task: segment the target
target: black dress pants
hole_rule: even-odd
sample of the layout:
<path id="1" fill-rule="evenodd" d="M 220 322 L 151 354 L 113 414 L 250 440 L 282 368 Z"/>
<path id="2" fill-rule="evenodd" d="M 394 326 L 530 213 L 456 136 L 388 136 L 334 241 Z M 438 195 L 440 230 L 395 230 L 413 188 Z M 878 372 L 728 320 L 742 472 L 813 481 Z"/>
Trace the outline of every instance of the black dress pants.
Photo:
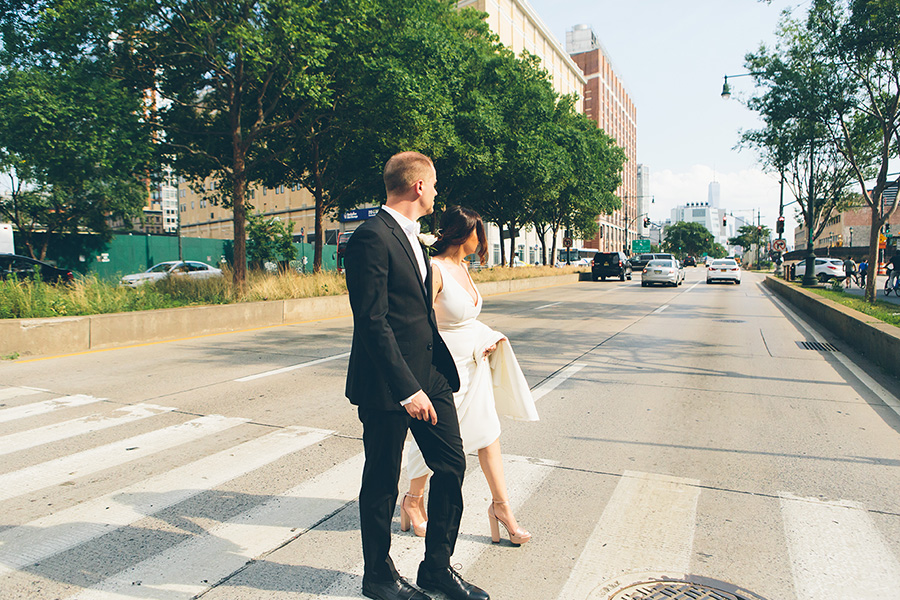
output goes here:
<path id="1" fill-rule="evenodd" d="M 406 411 L 383 411 L 359 407 L 358 413 L 364 430 L 365 463 L 359 500 L 361 529 L 366 579 L 372 581 L 392 581 L 399 576 L 389 555 L 391 536 L 391 523 L 397 501 L 403 449 L 408 429 L 412 432 L 427 465 L 434 473 L 431 479 L 428 506 L 429 518 L 425 541 L 425 569 L 436 570 L 448 567 L 455 546 L 463 507 L 461 489 L 466 466 L 455 405 L 446 379 L 432 366 L 432 375 L 426 391 L 437 413 L 437 425 L 411 418 Z"/>

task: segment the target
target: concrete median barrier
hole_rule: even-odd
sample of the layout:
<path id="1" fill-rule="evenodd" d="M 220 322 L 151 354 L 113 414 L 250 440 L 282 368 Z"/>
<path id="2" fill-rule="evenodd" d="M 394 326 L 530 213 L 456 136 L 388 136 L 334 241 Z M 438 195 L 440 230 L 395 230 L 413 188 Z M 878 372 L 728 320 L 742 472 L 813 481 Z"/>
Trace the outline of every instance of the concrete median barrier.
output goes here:
<path id="1" fill-rule="evenodd" d="M 814 293 L 771 276 L 766 276 L 765 286 L 802 311 L 863 355 L 889 372 L 896 373 L 900 372 L 900 328 L 889 324 L 818 295 Z"/>
<path id="2" fill-rule="evenodd" d="M 162 342 L 199 336 L 347 316 L 351 314 L 348 295 L 342 295 L 248 303 L 191 307 L 74 317 L 62 317 L 39 319 L 16 319 L 0 320 L 0 356 L 51 356 L 146 343 Z M 579 274 L 479 283 L 480 293 L 485 296 L 574 283 L 579 281 Z"/>

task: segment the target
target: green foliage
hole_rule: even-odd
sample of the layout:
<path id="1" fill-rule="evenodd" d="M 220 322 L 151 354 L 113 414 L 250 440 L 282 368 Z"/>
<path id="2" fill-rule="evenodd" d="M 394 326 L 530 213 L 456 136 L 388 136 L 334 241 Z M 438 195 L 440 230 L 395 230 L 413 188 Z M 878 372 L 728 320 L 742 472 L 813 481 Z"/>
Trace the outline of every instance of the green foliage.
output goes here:
<path id="1" fill-rule="evenodd" d="M 680 257 L 687 255 L 699 256 L 705 253 L 709 254 L 713 251 L 714 237 L 701 223 L 681 221 L 666 227 L 664 231 L 665 238 L 662 245 L 665 251 Z"/>
<path id="2" fill-rule="evenodd" d="M 733 246 L 741 246 L 745 252 L 749 250 L 753 244 L 760 246 L 768 241 L 771 236 L 771 232 L 767 226 L 763 225 L 759 227 L 751 225 L 744 225 L 739 228 L 737 236 L 728 239 L 728 243 Z"/>
<path id="3" fill-rule="evenodd" d="M 247 232 L 248 236 L 247 251 L 249 262 L 257 268 L 262 268 L 266 262 L 280 262 L 285 263 L 295 260 L 297 255 L 297 250 L 293 243 L 293 234 L 294 222 L 289 222 L 285 225 L 277 216 L 267 219 L 259 215 L 249 215 L 248 220 Z"/>
<path id="4" fill-rule="evenodd" d="M 727 249 L 722 245 L 718 243 L 714 243 L 711 248 L 707 253 L 713 258 L 725 258 L 728 254 Z"/>
<path id="5" fill-rule="evenodd" d="M 35 232 L 76 233 L 85 229 L 109 237 L 111 220 L 127 220 L 137 214 L 146 199 L 146 180 L 150 174 L 152 153 L 149 123 L 144 118 L 144 91 L 129 86 L 117 77 L 115 53 L 108 40 L 116 28 L 116 16 L 109 3 L 98 0 L 41 0 L 31 3 L 14 3 L 0 18 L 0 168 L 10 174 L 13 193 L 0 199 L 0 218 L 14 223 L 22 240 L 34 256 L 43 258 L 47 246 L 35 244 Z"/>

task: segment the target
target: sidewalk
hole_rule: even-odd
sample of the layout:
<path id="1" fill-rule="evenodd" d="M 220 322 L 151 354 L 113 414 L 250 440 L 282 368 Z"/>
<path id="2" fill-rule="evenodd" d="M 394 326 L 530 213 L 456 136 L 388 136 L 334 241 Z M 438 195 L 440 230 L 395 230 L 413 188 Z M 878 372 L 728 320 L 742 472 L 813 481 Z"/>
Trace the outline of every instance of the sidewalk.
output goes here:
<path id="1" fill-rule="evenodd" d="M 884 286 L 887 276 L 878 276 L 876 284 L 876 300 L 896 304 L 900 304 L 900 299 L 893 293 L 889 296 L 884 296 Z M 849 290 L 845 290 L 845 293 L 862 297 L 863 295 L 863 290 L 854 284 Z"/>

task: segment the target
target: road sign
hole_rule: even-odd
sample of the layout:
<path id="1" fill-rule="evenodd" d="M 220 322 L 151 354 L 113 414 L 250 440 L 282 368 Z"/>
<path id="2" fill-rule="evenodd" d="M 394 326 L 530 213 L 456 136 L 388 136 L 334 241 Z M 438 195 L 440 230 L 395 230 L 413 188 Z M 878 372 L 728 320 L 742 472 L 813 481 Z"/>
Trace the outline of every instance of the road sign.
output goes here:
<path id="1" fill-rule="evenodd" d="M 782 252 L 786 250 L 786 241 L 783 239 L 775 239 L 772 244 L 773 249 L 777 251 Z"/>
<path id="2" fill-rule="evenodd" d="M 651 241 L 648 239 L 637 239 L 632 241 L 632 253 L 649 253 L 651 250 Z"/>
<path id="3" fill-rule="evenodd" d="M 568 237 L 567 237 L 563 239 L 563 246 L 567 248 L 569 248 L 573 246 L 573 242 L 572 238 Z"/>

